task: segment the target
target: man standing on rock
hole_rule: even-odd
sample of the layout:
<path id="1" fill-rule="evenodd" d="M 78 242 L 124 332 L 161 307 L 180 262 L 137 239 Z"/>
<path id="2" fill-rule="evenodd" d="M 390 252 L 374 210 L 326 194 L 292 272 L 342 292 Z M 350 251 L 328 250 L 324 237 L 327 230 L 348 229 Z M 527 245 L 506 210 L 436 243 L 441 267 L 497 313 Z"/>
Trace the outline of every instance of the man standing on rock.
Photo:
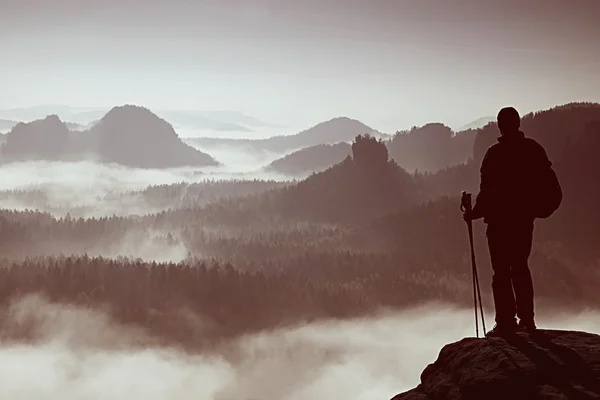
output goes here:
<path id="1" fill-rule="evenodd" d="M 497 124 L 501 134 L 497 142 L 487 150 L 481 165 L 481 175 L 480 190 L 473 209 L 463 214 L 466 221 L 482 218 L 487 225 L 487 238 L 493 273 L 492 287 L 496 314 L 496 326 L 487 334 L 493 336 L 511 334 L 519 330 L 529 332 L 535 331 L 536 327 L 534 320 L 534 292 L 532 279 L 528 264 L 533 242 L 534 221 L 537 217 L 546 218 L 557 208 L 563 197 L 551 164 L 543 147 L 533 139 L 526 137 L 520 129 L 520 115 L 513 107 L 501 109 L 497 117 Z M 516 316 L 520 319 L 517 325 Z"/>

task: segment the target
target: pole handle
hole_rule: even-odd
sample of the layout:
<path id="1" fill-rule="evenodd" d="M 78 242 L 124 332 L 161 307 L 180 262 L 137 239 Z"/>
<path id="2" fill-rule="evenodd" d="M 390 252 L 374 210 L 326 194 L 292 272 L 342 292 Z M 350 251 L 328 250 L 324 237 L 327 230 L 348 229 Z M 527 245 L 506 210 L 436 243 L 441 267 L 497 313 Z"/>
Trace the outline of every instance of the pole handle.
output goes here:
<path id="1" fill-rule="evenodd" d="M 460 208 L 462 212 L 472 211 L 472 194 L 465 191 L 462 191 L 461 204 Z"/>

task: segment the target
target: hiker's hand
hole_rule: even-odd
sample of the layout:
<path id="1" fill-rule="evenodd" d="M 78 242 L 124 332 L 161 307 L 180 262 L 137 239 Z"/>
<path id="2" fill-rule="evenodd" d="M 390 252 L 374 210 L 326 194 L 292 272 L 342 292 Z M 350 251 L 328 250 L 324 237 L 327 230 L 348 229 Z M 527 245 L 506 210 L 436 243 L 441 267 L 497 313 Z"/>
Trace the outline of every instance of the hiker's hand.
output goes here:
<path id="1" fill-rule="evenodd" d="M 470 210 L 463 212 L 463 219 L 467 222 L 469 222 L 473 220 L 473 215 L 472 211 L 468 211 Z"/>
<path id="2" fill-rule="evenodd" d="M 463 213 L 463 219 L 467 222 L 471 222 L 471 221 L 479 219 L 483 217 L 483 216 L 478 214 L 475 210 L 470 210 Z"/>
<path id="3" fill-rule="evenodd" d="M 468 222 L 482 218 L 483 218 L 483 215 L 475 208 L 471 210 L 469 210 L 463 213 L 463 219 L 467 222 Z"/>

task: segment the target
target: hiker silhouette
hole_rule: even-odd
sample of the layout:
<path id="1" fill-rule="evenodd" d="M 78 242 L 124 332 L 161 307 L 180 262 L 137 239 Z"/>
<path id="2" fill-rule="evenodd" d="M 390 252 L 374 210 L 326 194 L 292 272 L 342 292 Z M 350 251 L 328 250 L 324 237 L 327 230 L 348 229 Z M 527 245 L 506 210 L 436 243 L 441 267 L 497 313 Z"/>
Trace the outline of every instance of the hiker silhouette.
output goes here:
<path id="1" fill-rule="evenodd" d="M 497 142 L 488 149 L 481 163 L 480 176 L 480 189 L 473 209 L 464 214 L 465 221 L 469 221 L 483 218 L 488 227 L 486 233 L 493 272 L 492 286 L 496 316 L 496 325 L 488 335 L 500 335 L 520 330 L 530 332 L 536 329 L 534 318 L 534 289 L 528 261 L 532 248 L 535 218 L 548 218 L 560 205 L 562 198 L 562 191 L 545 150 L 538 142 L 526 136 L 520 129 L 520 116 L 516 108 L 509 107 L 501 109 L 497 116 L 497 124 L 501 134 Z M 517 315 L 519 319 L 518 325 L 516 319 Z"/>

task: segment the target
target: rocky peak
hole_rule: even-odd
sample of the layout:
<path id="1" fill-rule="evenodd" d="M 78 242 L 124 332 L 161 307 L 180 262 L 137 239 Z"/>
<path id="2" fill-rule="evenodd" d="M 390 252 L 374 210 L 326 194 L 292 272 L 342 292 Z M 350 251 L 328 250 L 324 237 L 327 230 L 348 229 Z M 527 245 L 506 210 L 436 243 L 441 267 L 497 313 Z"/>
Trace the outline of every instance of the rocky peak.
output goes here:
<path id="1" fill-rule="evenodd" d="M 557 399 L 600 399 L 600 335 L 574 331 L 539 330 L 536 334 L 529 335 L 522 333 L 505 338 L 468 338 L 445 346 L 441 351 L 437 360 L 426 368 L 421 375 L 421 382 L 414 390 L 395 396 L 393 400 L 478 400 Z"/>

